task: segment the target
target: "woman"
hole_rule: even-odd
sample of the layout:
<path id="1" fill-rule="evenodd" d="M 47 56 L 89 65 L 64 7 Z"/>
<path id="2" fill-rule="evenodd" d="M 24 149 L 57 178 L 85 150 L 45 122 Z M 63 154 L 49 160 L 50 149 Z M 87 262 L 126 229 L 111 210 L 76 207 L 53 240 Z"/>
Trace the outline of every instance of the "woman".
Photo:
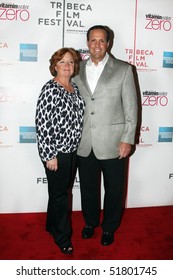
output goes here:
<path id="1" fill-rule="evenodd" d="M 73 252 L 73 247 L 71 241 L 72 232 L 68 215 L 68 190 L 72 183 L 74 172 L 76 153 L 81 137 L 82 126 L 84 110 L 84 102 L 75 83 L 71 81 L 71 78 L 77 74 L 79 70 L 79 54 L 72 48 L 62 48 L 54 53 L 51 58 L 49 68 L 51 73 L 54 78 L 48 81 L 43 87 L 37 103 L 36 116 L 36 127 L 38 148 L 40 157 L 44 165 L 48 183 L 48 192 L 49 196 L 47 212 L 46 229 L 53 237 L 55 242 L 64 254 L 69 254 Z"/>

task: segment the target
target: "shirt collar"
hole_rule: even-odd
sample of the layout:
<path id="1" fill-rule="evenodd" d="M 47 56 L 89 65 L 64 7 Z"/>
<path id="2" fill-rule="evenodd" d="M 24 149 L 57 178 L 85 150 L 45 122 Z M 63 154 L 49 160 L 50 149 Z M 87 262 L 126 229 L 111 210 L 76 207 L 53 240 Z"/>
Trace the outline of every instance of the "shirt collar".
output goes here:
<path id="1" fill-rule="evenodd" d="M 109 57 L 108 53 L 106 53 L 103 59 L 103 60 L 98 63 L 98 66 L 105 66 L 105 65 L 107 62 Z M 94 61 L 93 63 L 90 57 L 89 60 L 87 62 L 87 66 L 93 66 L 94 65 L 95 67 Z"/>

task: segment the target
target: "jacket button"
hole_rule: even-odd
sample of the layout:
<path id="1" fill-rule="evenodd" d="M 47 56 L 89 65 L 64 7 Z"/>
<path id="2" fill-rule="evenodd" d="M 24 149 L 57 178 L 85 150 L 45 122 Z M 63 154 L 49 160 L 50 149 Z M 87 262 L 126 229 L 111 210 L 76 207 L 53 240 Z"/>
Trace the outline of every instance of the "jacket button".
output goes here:
<path id="1" fill-rule="evenodd" d="M 94 115 L 94 112 L 91 112 L 91 115 Z"/>
<path id="2" fill-rule="evenodd" d="M 93 101 L 94 99 L 92 96 L 91 100 Z"/>

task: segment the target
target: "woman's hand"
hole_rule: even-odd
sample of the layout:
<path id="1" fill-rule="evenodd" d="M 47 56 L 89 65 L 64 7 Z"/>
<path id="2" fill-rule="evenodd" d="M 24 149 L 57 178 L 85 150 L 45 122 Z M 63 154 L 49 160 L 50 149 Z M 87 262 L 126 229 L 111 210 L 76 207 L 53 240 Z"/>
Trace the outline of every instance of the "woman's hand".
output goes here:
<path id="1" fill-rule="evenodd" d="M 46 166 L 49 170 L 53 171 L 57 171 L 58 167 L 58 162 L 57 158 L 53 158 L 55 159 L 52 159 L 48 161 L 46 161 Z"/>

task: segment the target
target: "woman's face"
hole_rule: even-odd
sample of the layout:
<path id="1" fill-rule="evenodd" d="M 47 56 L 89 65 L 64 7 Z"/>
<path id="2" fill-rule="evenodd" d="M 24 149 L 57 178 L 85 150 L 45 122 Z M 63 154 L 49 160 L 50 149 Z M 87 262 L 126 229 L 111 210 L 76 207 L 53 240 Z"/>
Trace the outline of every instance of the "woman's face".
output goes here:
<path id="1" fill-rule="evenodd" d="M 73 75 L 74 71 L 74 64 L 73 55 L 72 57 L 71 53 L 67 52 L 63 57 L 61 60 L 56 63 L 55 69 L 57 73 L 57 76 L 66 77 L 70 78 Z"/>

